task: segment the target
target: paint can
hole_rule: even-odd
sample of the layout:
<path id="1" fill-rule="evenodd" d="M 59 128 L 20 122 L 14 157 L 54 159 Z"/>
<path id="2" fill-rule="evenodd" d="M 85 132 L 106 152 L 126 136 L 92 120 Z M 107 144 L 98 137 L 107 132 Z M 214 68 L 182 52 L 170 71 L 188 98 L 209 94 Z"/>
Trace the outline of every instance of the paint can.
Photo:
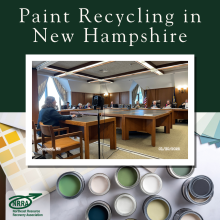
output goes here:
<path id="1" fill-rule="evenodd" d="M 168 174 L 172 177 L 173 177 L 177 179 L 185 179 L 190 177 L 193 173 L 195 168 L 191 166 L 168 166 L 167 169 Z"/>
<path id="2" fill-rule="evenodd" d="M 171 206 L 167 200 L 160 196 L 156 195 L 152 196 L 149 196 L 144 202 L 142 208 L 145 216 L 147 220 L 158 219 L 164 220 L 168 220 L 170 219 L 172 214 L 172 210 Z"/>
<path id="3" fill-rule="evenodd" d="M 118 185 L 122 188 L 126 189 L 130 189 L 135 187 L 139 184 L 140 180 L 140 173 L 138 169 L 136 167 L 132 166 L 122 166 L 117 169 L 115 175 L 115 180 Z"/>
<path id="4" fill-rule="evenodd" d="M 94 174 L 90 179 L 88 185 L 89 189 L 94 195 L 98 195 L 99 196 L 104 195 L 110 190 L 110 186 L 111 186 L 110 180 L 107 175 L 100 173 L 96 173 L 98 174 Z"/>
<path id="5" fill-rule="evenodd" d="M 117 213 L 121 216 L 129 216 L 133 214 L 135 212 L 136 208 L 137 204 L 136 206 L 136 201 L 134 197 L 129 194 L 125 193 L 120 195 L 116 198 L 114 205 L 114 207 Z"/>
<path id="6" fill-rule="evenodd" d="M 108 203 L 107 203 L 103 201 L 100 200 L 92 202 L 86 211 L 85 215 L 85 219 L 88 220 L 110 220 L 112 215 L 111 207 L 110 207 Z"/>
<path id="7" fill-rule="evenodd" d="M 183 208 L 179 210 L 175 213 L 175 214 L 173 218 L 173 220 L 203 220 L 202 216 L 199 213 L 195 212 L 192 210 L 188 208 Z"/>
<path id="8" fill-rule="evenodd" d="M 156 174 L 152 173 L 148 173 L 143 176 L 142 177 L 140 183 L 140 187 L 143 192 L 148 195 L 155 195 L 159 193 L 161 191 L 162 187 L 162 179 Z"/>
<path id="9" fill-rule="evenodd" d="M 181 191 L 182 191 L 183 197 L 189 202 L 198 205 L 204 205 L 210 202 L 214 194 L 214 186 L 212 180 L 206 176 L 202 175 L 194 177 L 188 179 L 183 183 Z"/>
<path id="10" fill-rule="evenodd" d="M 83 177 L 80 173 L 76 172 L 65 172 L 67 173 L 63 173 L 58 179 L 56 185 L 57 192 L 63 197 L 67 199 L 74 199 L 78 197 L 83 191 L 85 187 L 85 181 Z"/>

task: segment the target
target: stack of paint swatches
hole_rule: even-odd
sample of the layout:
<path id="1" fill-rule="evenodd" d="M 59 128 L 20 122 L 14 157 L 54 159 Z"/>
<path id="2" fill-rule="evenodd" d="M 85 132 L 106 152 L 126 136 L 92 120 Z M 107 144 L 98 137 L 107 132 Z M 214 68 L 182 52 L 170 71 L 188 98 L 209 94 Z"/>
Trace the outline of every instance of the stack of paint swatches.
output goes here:
<path id="1" fill-rule="evenodd" d="M 117 169 L 115 173 L 115 181 L 119 187 L 128 190 L 140 186 L 141 191 L 146 194 L 146 198 L 142 205 L 142 215 L 148 220 L 170 220 L 173 213 L 175 213 L 173 219 L 176 220 L 203 220 L 202 216 L 198 213 L 188 208 L 183 208 L 173 211 L 171 206 L 168 200 L 158 195 L 162 188 L 162 180 L 156 173 L 147 173 L 141 177 L 138 168 L 133 166 L 124 166 Z M 167 171 L 170 176 L 177 179 L 185 179 L 180 190 L 185 200 L 195 205 L 205 205 L 211 201 L 214 194 L 214 186 L 212 181 L 209 177 L 202 175 L 191 177 L 194 171 L 193 167 L 188 166 L 186 167 L 167 167 Z M 88 184 L 84 180 L 83 176 L 76 172 L 68 172 L 62 174 L 58 179 L 56 184 L 59 195 L 66 199 L 76 199 L 84 190 L 87 186 L 92 194 L 100 196 L 107 194 L 111 189 L 111 181 L 109 177 L 103 173 L 97 173 L 90 177 Z M 119 194 L 114 199 L 114 204 L 109 205 L 107 201 L 104 201 L 99 198 L 97 201 L 93 201 L 88 207 L 85 207 L 85 213 L 86 219 L 93 220 L 109 220 L 112 216 L 112 209 L 114 209 L 119 216 L 128 217 L 134 214 L 138 205 L 135 197 L 126 192 Z M 137 214 L 140 218 L 140 213 Z"/>
<path id="2" fill-rule="evenodd" d="M 207 144 L 211 145 L 215 144 L 217 148 L 220 148 L 220 113 L 197 113 L 196 116 L 196 129 L 195 133 L 200 136 L 200 140 L 202 144 L 209 143 Z"/>
<path id="3" fill-rule="evenodd" d="M 22 130 L 0 123 L 0 163 L 3 170 L 16 195 L 22 191 L 26 191 L 30 192 L 37 191 L 51 192 L 56 189 L 56 182 L 58 177 L 63 173 L 69 171 L 77 171 L 83 175 L 94 169 L 89 167 L 81 168 L 28 168 L 26 165 L 26 148 L 25 144 L 26 140 L 26 131 Z"/>

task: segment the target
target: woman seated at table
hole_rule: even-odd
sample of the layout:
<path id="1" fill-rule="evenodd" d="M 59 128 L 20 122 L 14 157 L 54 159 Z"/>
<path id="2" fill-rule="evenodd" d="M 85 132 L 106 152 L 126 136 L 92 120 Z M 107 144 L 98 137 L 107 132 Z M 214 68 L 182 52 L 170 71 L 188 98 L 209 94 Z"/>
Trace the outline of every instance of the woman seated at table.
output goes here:
<path id="1" fill-rule="evenodd" d="M 38 120 L 37 127 L 39 130 L 40 126 L 39 123 L 41 122 L 45 125 L 60 126 L 59 121 L 69 120 L 73 119 L 71 118 L 76 116 L 77 115 L 72 115 L 64 116 L 59 114 L 55 109 L 56 103 L 57 103 L 54 97 L 52 96 L 48 96 L 45 101 L 44 106 L 43 104 L 41 111 L 40 109 Z M 39 131 L 38 131 L 38 135 L 41 136 L 41 132 Z"/>
<path id="2" fill-rule="evenodd" d="M 171 104 L 170 100 L 167 100 L 167 102 L 163 108 L 172 108 L 172 104 Z"/>
<path id="3" fill-rule="evenodd" d="M 85 109 L 91 109 L 91 104 L 89 102 L 85 105 Z"/>

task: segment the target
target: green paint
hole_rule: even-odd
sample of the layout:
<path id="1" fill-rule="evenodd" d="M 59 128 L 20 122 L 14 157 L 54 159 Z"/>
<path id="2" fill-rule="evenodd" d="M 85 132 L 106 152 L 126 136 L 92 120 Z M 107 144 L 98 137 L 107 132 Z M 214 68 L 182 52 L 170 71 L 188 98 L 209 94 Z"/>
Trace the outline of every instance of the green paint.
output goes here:
<path id="1" fill-rule="evenodd" d="M 126 187 L 130 187 L 130 186 L 134 185 L 137 180 L 137 174 L 135 170 L 131 167 L 124 167 L 120 169 L 118 173 L 118 180 L 121 185 Z"/>
<path id="2" fill-rule="evenodd" d="M 67 175 L 63 177 L 62 177 L 59 182 L 59 189 L 60 191 L 64 196 L 71 197 L 77 194 L 79 191 L 81 187 L 80 181 L 79 180 L 76 176 L 72 175 Z"/>
<path id="3" fill-rule="evenodd" d="M 185 176 L 189 174 L 192 169 L 192 167 L 190 166 L 183 167 L 179 167 L 175 166 L 176 167 L 171 167 L 174 173 L 179 176 Z"/>

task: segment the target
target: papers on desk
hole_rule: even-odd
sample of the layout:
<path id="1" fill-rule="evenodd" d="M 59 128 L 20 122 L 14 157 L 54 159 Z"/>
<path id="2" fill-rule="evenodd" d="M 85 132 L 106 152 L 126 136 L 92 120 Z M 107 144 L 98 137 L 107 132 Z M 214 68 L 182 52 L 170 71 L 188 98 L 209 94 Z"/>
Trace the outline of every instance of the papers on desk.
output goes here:
<path id="1" fill-rule="evenodd" d="M 153 114 L 144 114 L 144 116 L 153 116 Z"/>
<path id="2" fill-rule="evenodd" d="M 208 143 L 210 145 L 214 144 L 217 146 L 215 147 L 220 147 L 220 113 L 196 113 L 196 129 L 195 133 L 200 136 L 200 140 L 202 144 Z"/>

